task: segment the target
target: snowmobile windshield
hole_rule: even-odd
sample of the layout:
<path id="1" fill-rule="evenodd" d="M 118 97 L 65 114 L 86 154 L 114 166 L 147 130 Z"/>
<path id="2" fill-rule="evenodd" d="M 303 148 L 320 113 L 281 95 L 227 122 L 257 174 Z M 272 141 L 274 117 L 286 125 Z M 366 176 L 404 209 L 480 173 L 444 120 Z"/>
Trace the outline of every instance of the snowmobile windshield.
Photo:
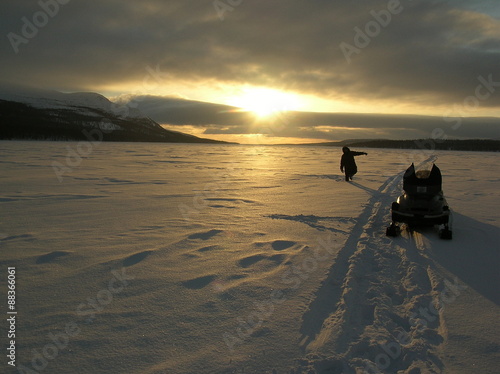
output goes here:
<path id="1" fill-rule="evenodd" d="M 442 176 L 439 168 L 435 165 L 433 165 L 431 170 L 422 170 L 416 171 L 413 163 L 406 171 L 403 178 L 403 190 L 409 194 L 416 194 L 435 195 L 441 192 L 442 186 Z"/>

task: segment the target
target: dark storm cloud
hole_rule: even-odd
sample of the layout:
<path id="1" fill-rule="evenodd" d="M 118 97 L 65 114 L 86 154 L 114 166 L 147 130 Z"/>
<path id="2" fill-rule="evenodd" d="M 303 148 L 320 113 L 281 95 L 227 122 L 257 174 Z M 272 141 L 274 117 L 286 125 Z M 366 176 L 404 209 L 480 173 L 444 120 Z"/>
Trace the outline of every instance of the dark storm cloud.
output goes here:
<path id="1" fill-rule="evenodd" d="M 334 113 L 296 112 L 284 112 L 269 118 L 259 119 L 250 113 L 238 111 L 238 108 L 228 106 L 169 97 L 147 96 L 137 96 L 121 101 L 122 105 L 133 105 L 159 123 L 166 124 L 171 128 L 178 125 L 181 132 L 184 125 L 203 128 L 206 135 L 223 134 L 229 135 L 240 134 L 253 134 L 257 133 L 281 137 L 335 140 L 354 138 L 367 138 L 404 139 L 427 138 L 439 139 L 450 138 L 488 138 L 499 139 L 500 120 L 496 118 L 457 117 L 452 115 L 436 116 Z"/>
<path id="2" fill-rule="evenodd" d="M 140 2 L 110 0 L 99 2 L 42 0 L 9 2 L 4 3 L 0 31 L 2 36 L 0 68 L 3 80 L 19 81 L 65 89 L 77 89 L 142 80 L 147 66 L 158 66 L 174 80 L 207 81 L 273 86 L 344 100 L 374 99 L 391 100 L 430 105 L 458 103 L 473 93 L 479 76 L 492 75 L 499 82 L 499 22 L 485 14 L 453 7 L 461 2 L 421 0 L 363 1 L 336 1 L 260 0 L 244 1 L 223 14 L 223 21 L 215 9 L 213 0 L 146 1 Z M 36 14 L 43 10 L 41 4 L 57 4 L 57 12 L 45 24 L 39 13 L 36 35 L 30 38 L 24 37 L 22 31 L 26 19 L 32 23 Z M 366 46 L 356 43 L 356 30 L 366 31 L 367 26 L 372 33 Z M 17 54 L 8 33 L 16 33 L 28 42 L 17 45 Z M 374 14 L 386 16 L 387 24 L 376 29 Z M 485 106 L 500 106 L 497 95 L 481 104 Z M 358 50 L 349 55 L 339 47 L 343 42 Z"/>

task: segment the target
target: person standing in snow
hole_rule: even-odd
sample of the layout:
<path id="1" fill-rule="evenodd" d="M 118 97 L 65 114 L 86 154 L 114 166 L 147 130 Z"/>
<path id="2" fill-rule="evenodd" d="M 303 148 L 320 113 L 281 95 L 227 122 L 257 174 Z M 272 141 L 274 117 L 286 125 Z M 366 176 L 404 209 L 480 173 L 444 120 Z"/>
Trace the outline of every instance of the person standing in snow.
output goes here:
<path id="1" fill-rule="evenodd" d="M 343 153 L 340 164 L 340 168 L 341 172 L 345 172 L 345 180 L 347 181 L 352 180 L 352 178 L 357 172 L 357 166 L 355 161 L 354 156 L 363 155 L 367 155 L 367 152 L 360 152 L 352 151 L 345 145 L 342 149 Z"/>

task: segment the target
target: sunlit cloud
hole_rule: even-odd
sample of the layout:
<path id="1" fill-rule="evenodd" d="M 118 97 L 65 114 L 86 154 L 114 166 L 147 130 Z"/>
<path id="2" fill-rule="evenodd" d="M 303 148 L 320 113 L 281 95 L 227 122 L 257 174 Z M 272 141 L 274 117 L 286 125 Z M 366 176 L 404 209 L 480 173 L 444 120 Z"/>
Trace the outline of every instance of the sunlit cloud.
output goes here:
<path id="1" fill-rule="evenodd" d="M 277 90 L 261 87 L 246 87 L 242 89 L 240 94 L 227 100 L 227 104 L 241 108 L 254 113 L 257 117 L 262 118 L 268 117 L 280 112 L 299 110 L 302 105 L 298 96 L 293 94 Z"/>
<path id="2" fill-rule="evenodd" d="M 7 37 L 0 42 L 2 80 L 9 82 L 27 82 L 40 87 L 65 91 L 95 91 L 122 102 L 143 97 L 171 97 L 221 105 L 217 114 L 197 103 L 195 117 L 189 118 L 174 105 L 170 114 L 149 99 L 147 113 L 159 122 L 197 126 L 224 126 L 225 131 L 249 131 L 247 123 L 250 116 L 262 122 L 276 114 L 288 111 L 396 114 L 415 114 L 442 117 L 451 111 L 460 112 L 465 100 L 476 92 L 479 77 L 486 78 L 491 75 L 494 82 L 500 82 L 497 72 L 500 55 L 500 12 L 495 1 L 401 1 L 401 11 L 392 15 L 390 21 L 371 37 L 349 62 L 339 46 L 343 43 L 355 43 L 356 33 L 374 19 L 373 14 L 388 8 L 387 0 L 351 2 L 281 0 L 244 2 L 221 20 L 211 2 L 204 4 L 194 0 L 170 1 L 151 0 L 145 3 L 110 0 L 101 3 L 70 2 L 42 29 L 15 53 Z M 39 8 L 36 2 L 5 2 L 1 16 L 0 33 L 7 35 L 12 32 L 22 35 L 22 19 L 33 15 Z M 499 89 L 494 85 L 495 92 L 463 115 L 475 117 L 499 117 L 500 107 Z M 297 123 L 295 119 L 283 129 L 273 132 L 277 137 L 284 131 L 291 137 L 300 132 L 297 126 L 323 126 L 316 123 Z M 366 128 L 375 129 L 382 125 L 375 119 Z M 316 134 L 312 137 L 330 131 L 309 128 Z M 238 112 L 224 106 L 238 107 L 249 112 Z M 337 122 L 326 125 L 338 126 Z"/>

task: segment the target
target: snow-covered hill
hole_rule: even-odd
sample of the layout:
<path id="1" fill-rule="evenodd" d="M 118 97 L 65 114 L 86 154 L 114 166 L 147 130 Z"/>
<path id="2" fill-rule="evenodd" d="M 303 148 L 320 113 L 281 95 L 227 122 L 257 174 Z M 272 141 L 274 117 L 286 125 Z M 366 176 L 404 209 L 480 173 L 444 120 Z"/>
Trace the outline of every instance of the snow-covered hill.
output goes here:
<path id="1" fill-rule="evenodd" d="M 87 108 L 96 109 L 113 113 L 119 114 L 123 117 L 142 118 L 146 117 L 138 109 L 129 107 L 125 110 L 120 105 L 116 105 L 101 94 L 90 92 L 66 93 L 60 92 L 53 90 L 47 90 L 28 87 L 7 85 L 0 86 L 0 100 L 11 101 L 23 103 L 39 109 L 59 109 L 72 108 L 83 112 Z"/>
<path id="2" fill-rule="evenodd" d="M 15 86 L 2 86 L 0 90 L 0 139 L 19 139 L 23 138 L 40 139 L 86 140 L 85 131 L 98 130 L 103 140 L 132 141 L 189 142 L 217 142 L 211 140 L 166 130 L 153 120 L 143 114 L 136 108 L 130 105 L 117 104 L 112 102 L 100 94 L 88 92 L 76 93 L 68 93 Z"/>

